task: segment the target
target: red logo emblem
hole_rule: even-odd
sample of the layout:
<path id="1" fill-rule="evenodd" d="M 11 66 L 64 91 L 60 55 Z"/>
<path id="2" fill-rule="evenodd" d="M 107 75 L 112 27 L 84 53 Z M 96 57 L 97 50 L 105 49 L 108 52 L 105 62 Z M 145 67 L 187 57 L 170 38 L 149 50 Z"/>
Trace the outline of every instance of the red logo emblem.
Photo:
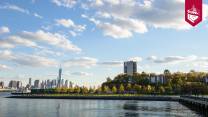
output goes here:
<path id="1" fill-rule="evenodd" d="M 186 23 L 187 21 L 190 25 L 195 26 L 202 21 L 202 0 L 186 0 L 185 3 L 185 17 Z"/>

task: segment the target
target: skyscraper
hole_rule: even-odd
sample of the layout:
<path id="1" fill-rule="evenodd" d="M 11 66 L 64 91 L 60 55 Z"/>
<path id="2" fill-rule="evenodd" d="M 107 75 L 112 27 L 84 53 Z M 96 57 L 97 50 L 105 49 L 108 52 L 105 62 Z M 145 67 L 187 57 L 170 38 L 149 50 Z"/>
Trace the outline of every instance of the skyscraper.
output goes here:
<path id="1" fill-rule="evenodd" d="M 57 81 L 56 80 L 52 80 L 52 88 L 55 88 L 57 85 Z"/>
<path id="2" fill-rule="evenodd" d="M 22 82 L 21 81 L 17 81 L 17 89 L 22 88 Z"/>
<path id="3" fill-rule="evenodd" d="M 64 79 L 61 79 L 61 85 L 59 86 L 63 87 L 64 85 Z"/>
<path id="4" fill-rule="evenodd" d="M 57 86 L 60 87 L 61 87 L 61 83 L 62 73 L 62 69 L 60 65 L 58 77 L 58 82 Z"/>
<path id="5" fill-rule="evenodd" d="M 40 81 L 39 80 L 35 80 L 34 83 L 34 88 L 39 89 L 40 87 Z"/>
<path id="6" fill-rule="evenodd" d="M 68 88 L 69 84 L 69 81 L 67 80 L 65 80 L 65 88 Z"/>
<path id="7" fill-rule="evenodd" d="M 32 78 L 29 78 L 29 86 L 33 85 L 32 84 Z"/>
<path id="8" fill-rule="evenodd" d="M 0 89 L 3 89 L 4 87 L 4 82 L 2 80 L 0 83 Z"/>
<path id="9" fill-rule="evenodd" d="M 133 61 L 127 61 L 125 62 L 124 63 L 124 73 L 126 73 L 128 75 L 132 75 L 137 72 L 137 62 Z"/>
<path id="10" fill-rule="evenodd" d="M 17 87 L 17 81 L 11 80 L 9 83 L 9 88 L 16 89 Z"/>

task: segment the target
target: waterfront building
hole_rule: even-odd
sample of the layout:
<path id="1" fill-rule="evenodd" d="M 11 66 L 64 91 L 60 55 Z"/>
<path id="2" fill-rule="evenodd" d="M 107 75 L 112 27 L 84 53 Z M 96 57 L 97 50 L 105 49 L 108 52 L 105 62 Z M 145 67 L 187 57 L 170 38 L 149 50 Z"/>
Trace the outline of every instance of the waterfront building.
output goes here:
<path id="1" fill-rule="evenodd" d="M 134 75 L 132 74 L 137 73 L 137 62 L 133 61 L 128 61 L 124 62 L 124 73 L 126 73 L 128 75 Z"/>
<path id="2" fill-rule="evenodd" d="M 0 89 L 3 89 L 4 87 L 4 82 L 2 80 L 0 83 Z"/>
<path id="3" fill-rule="evenodd" d="M 208 76 L 204 78 L 205 83 L 208 84 Z"/>
<path id="4" fill-rule="evenodd" d="M 64 79 L 61 79 L 61 85 L 59 86 L 64 87 Z"/>
<path id="5" fill-rule="evenodd" d="M 21 81 L 17 81 L 17 89 L 22 88 L 22 82 Z"/>
<path id="6" fill-rule="evenodd" d="M 57 84 L 56 80 L 52 80 L 51 83 L 52 87 L 51 85 L 52 88 L 56 88 Z"/>
<path id="7" fill-rule="evenodd" d="M 29 78 L 29 86 L 33 85 L 32 84 L 32 78 Z"/>
<path id="8" fill-rule="evenodd" d="M 8 87 L 13 89 L 17 89 L 17 81 L 12 80 L 9 82 L 9 86 Z"/>
<path id="9" fill-rule="evenodd" d="M 46 88 L 52 88 L 52 81 L 49 80 L 49 78 L 46 82 Z"/>
<path id="10" fill-rule="evenodd" d="M 40 81 L 39 80 L 35 80 L 34 83 L 34 88 L 39 89 L 40 87 Z"/>
<path id="11" fill-rule="evenodd" d="M 73 88 L 73 84 L 70 80 L 69 84 L 69 88 Z"/>
<path id="12" fill-rule="evenodd" d="M 150 83 L 155 84 L 159 84 L 157 83 L 164 84 L 166 80 L 165 79 L 164 75 L 150 75 L 149 79 L 150 81 Z"/>
<path id="13" fill-rule="evenodd" d="M 43 89 L 47 88 L 46 87 L 46 81 L 42 81 L 40 84 L 40 88 Z"/>
<path id="14" fill-rule="evenodd" d="M 68 88 L 69 85 L 69 81 L 67 80 L 65 80 L 65 84 L 64 87 L 67 88 Z"/>
<path id="15" fill-rule="evenodd" d="M 60 66 L 58 76 L 58 80 L 57 87 L 61 87 L 62 74 L 62 68 Z"/>

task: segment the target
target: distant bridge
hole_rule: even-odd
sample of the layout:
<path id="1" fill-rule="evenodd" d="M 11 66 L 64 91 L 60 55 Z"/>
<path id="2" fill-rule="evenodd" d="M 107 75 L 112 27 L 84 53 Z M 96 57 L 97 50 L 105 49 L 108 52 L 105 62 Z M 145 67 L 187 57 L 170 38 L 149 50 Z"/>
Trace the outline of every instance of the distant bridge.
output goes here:
<path id="1" fill-rule="evenodd" d="M 188 107 L 193 110 L 198 112 L 204 116 L 207 117 L 208 115 L 208 98 L 201 97 L 187 96 L 181 96 L 179 100 L 180 103 Z"/>

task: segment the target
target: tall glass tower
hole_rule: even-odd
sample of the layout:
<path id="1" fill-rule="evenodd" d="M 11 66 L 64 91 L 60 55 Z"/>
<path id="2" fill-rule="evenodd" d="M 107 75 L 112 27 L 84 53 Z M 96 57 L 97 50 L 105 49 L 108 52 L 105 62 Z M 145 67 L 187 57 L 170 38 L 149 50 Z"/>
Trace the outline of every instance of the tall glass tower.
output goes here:
<path id="1" fill-rule="evenodd" d="M 58 87 L 61 87 L 61 83 L 62 75 L 62 70 L 61 65 L 59 69 L 58 80 Z"/>

